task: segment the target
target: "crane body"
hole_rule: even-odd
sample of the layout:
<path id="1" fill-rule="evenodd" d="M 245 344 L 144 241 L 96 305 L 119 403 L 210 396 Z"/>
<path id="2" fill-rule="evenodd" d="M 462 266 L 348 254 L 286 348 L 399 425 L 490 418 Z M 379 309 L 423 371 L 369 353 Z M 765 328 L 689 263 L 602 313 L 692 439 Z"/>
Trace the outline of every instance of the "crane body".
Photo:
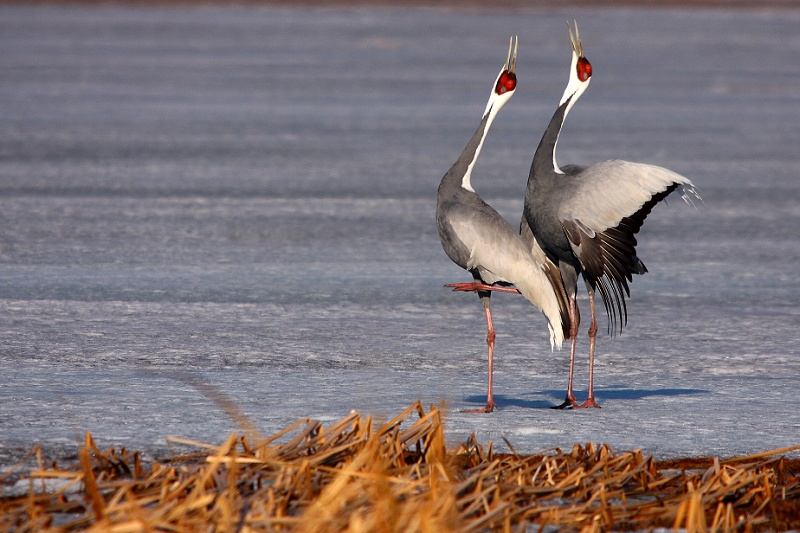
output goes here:
<path id="1" fill-rule="evenodd" d="M 495 210 L 479 197 L 472 187 L 471 180 L 472 172 L 494 118 L 516 89 L 516 44 L 513 51 L 510 45 L 508 58 L 496 81 L 480 123 L 461 155 L 443 177 L 438 188 L 436 218 L 442 247 L 452 261 L 472 274 L 474 282 L 451 284 L 454 290 L 477 292 L 484 309 L 487 325 L 488 363 L 488 389 L 486 406 L 474 411 L 491 412 L 495 407 L 492 382 L 495 333 L 491 313 L 491 292 L 497 290 L 519 292 L 544 314 L 547 319 L 551 344 L 560 348 L 569 330 L 567 301 L 558 270 L 552 262 L 548 261 L 542 250 L 527 246 L 512 226 Z"/>
<path id="2" fill-rule="evenodd" d="M 605 161 L 586 167 L 571 165 L 560 167 L 556 160 L 556 149 L 563 124 L 569 111 L 586 89 L 591 79 L 592 68 L 585 56 L 576 23 L 574 33 L 570 30 L 573 52 L 568 83 L 558 107 L 551 119 L 536 150 L 530 169 L 519 233 L 531 249 L 540 248 L 559 269 L 569 303 L 571 349 L 569 379 L 566 399 L 559 407 L 599 407 L 594 396 L 594 356 L 597 327 L 594 300 L 595 291 L 600 292 L 609 320 L 609 332 L 620 330 L 627 324 L 627 308 L 625 298 L 630 296 L 629 284 L 633 274 L 646 274 L 647 268 L 636 254 L 636 235 L 654 206 L 676 190 L 690 204 L 692 195 L 699 198 L 690 180 L 670 170 L 652 165 L 616 160 Z M 578 404 L 573 392 L 573 381 L 576 339 L 581 317 L 576 302 L 578 276 L 583 276 L 589 295 L 591 321 L 588 331 L 590 342 L 589 389 L 586 403 Z"/>

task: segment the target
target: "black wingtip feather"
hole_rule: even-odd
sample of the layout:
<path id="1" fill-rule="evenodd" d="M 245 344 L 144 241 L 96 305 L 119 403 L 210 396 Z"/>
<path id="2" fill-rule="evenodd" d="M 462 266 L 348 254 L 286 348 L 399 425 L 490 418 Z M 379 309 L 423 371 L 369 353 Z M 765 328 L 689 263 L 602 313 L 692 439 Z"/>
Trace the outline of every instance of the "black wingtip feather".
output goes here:
<path id="1" fill-rule="evenodd" d="M 680 184 L 673 183 L 663 191 L 654 195 L 633 214 L 620 220 L 616 226 L 597 233 L 594 238 L 584 240 L 583 245 L 585 253 L 581 259 L 587 282 L 600 293 L 609 319 L 608 328 L 609 334 L 613 335 L 617 330 L 621 333 L 623 328 L 627 325 L 627 311 L 626 296 L 630 298 L 630 289 L 628 283 L 633 281 L 632 274 L 641 275 L 649 271 L 636 254 L 637 241 L 635 237 L 655 205 L 661 201 L 678 188 Z"/>

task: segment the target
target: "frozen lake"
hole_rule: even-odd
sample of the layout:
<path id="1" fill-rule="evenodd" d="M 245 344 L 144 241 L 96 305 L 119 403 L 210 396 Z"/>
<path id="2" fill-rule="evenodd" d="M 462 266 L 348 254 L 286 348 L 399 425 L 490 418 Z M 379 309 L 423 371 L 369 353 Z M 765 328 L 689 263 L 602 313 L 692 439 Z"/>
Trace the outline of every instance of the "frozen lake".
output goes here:
<path id="1" fill-rule="evenodd" d="M 168 434 L 218 443 L 237 427 L 216 405 L 188 383 L 200 376 L 230 396 L 267 435 L 307 415 L 328 422 L 355 410 L 386 418 L 418 399 L 425 404 L 447 402 L 447 436 L 453 445 L 475 432 L 480 442 L 508 440 L 521 452 L 594 441 L 662 456 L 743 454 L 800 444 L 800 411 L 796 404 L 800 362 L 800 276 L 800 70 L 800 10 L 559 10 L 488 13 L 441 9 L 359 9 L 195 8 L 165 9 L 1 7 L 0 23 L 0 462 L 9 462 L 38 442 L 51 452 L 72 451 L 90 430 L 101 447 L 120 445 L 158 453 Z M 559 144 L 559 163 L 589 163 L 614 157 L 663 165 L 692 178 L 706 202 L 695 209 L 676 199 L 655 209 L 640 235 L 640 255 L 651 272 L 633 282 L 629 326 L 619 338 L 599 337 L 596 382 L 601 410 L 554 411 L 566 388 L 569 351 L 550 353 L 544 318 L 522 298 L 499 294 L 493 298 L 497 340 L 495 389 L 500 410 L 490 415 L 460 414 L 485 402 L 485 323 L 475 295 L 450 293 L 443 284 L 470 279 L 441 251 L 434 219 L 436 187 L 476 127 L 511 34 L 520 35 L 519 89 L 497 120 L 472 178 L 476 190 L 514 224 L 518 223 L 530 158 L 567 82 L 570 49 L 565 20 L 576 18 L 594 74 L 591 86 L 570 115 Z M 588 348 L 583 324 L 579 345 L 577 395 L 585 397 Z"/>

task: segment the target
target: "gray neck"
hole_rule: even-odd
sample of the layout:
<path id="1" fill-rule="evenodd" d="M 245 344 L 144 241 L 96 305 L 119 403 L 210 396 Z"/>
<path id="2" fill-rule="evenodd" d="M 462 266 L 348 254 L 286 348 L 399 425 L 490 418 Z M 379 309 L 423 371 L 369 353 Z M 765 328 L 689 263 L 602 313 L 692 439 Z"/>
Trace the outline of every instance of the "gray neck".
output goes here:
<path id="1" fill-rule="evenodd" d="M 535 153 L 529 173 L 528 184 L 528 189 L 535 185 L 536 180 L 546 176 L 552 176 L 555 172 L 555 154 L 556 146 L 566 115 L 567 109 L 572 98 L 569 98 L 560 105 L 552 117 Z"/>
<path id="2" fill-rule="evenodd" d="M 469 141 L 458 159 L 443 177 L 439 188 L 441 194 L 443 190 L 455 192 L 454 189 L 460 189 L 467 190 L 462 185 L 464 181 L 464 177 L 469 175 L 480 153 L 481 148 L 491 125 L 492 113 L 490 108 L 483 117 L 477 129 Z"/>

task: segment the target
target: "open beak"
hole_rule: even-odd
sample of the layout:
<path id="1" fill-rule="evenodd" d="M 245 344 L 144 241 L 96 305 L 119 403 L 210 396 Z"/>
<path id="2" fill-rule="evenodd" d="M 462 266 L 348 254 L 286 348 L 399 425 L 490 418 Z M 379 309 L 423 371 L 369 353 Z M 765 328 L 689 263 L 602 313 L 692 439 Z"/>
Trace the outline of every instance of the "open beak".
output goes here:
<path id="1" fill-rule="evenodd" d="M 583 46 L 580 37 L 578 28 L 577 21 L 574 20 L 575 30 L 574 35 L 570 25 L 568 21 L 567 23 L 573 50 L 575 54 L 579 57 L 585 57 Z"/>
<path id="2" fill-rule="evenodd" d="M 518 36 L 514 36 L 510 38 L 508 55 L 506 63 L 504 69 L 511 73 L 515 73 L 516 63 L 517 59 L 518 43 Z"/>

